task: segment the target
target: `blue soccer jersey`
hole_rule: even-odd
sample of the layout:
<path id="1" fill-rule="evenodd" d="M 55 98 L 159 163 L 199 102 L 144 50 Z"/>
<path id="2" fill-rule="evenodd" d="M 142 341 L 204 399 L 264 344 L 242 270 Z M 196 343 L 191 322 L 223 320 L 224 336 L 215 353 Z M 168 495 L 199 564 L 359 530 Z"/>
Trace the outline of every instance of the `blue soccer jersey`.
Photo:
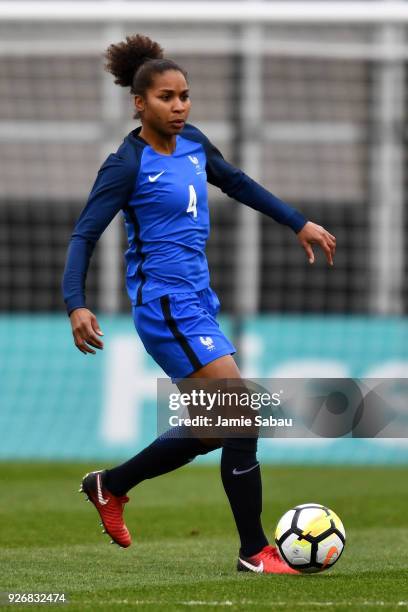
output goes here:
<path id="1" fill-rule="evenodd" d="M 207 181 L 218 187 L 229 196 L 271 217 L 297 232 L 307 223 L 303 215 L 273 195 L 241 171 L 228 163 L 202 132 L 188 123 L 181 133 L 176 136 L 176 148 L 171 155 L 159 154 L 139 136 L 141 128 L 134 129 L 126 138 L 116 153 L 109 156 L 100 169 L 86 205 L 80 216 L 73 232 L 68 252 L 63 282 L 64 299 L 69 313 L 76 308 L 85 307 L 85 280 L 91 254 L 98 239 L 118 212 L 122 212 L 127 230 L 129 247 L 125 255 L 127 264 L 126 283 L 132 305 L 137 306 L 166 294 L 183 293 L 204 290 L 210 283 L 205 248 L 209 232 L 209 215 L 207 191 Z"/>

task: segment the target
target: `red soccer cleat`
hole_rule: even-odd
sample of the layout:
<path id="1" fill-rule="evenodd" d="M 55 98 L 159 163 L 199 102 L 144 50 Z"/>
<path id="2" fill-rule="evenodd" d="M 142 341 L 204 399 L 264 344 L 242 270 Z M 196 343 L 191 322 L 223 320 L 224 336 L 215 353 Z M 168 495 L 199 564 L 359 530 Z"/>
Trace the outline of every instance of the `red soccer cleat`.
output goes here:
<path id="1" fill-rule="evenodd" d="M 92 502 L 96 508 L 102 520 L 101 526 L 105 527 L 103 533 L 107 533 L 112 539 L 111 543 L 115 543 L 124 548 L 130 546 L 131 542 L 131 537 L 123 519 L 123 514 L 124 504 L 128 502 L 129 498 L 125 495 L 121 496 L 116 496 L 110 493 L 103 485 L 103 478 L 106 470 L 101 470 L 86 474 L 83 479 L 79 491 L 87 494 L 87 500 Z"/>
<path id="2" fill-rule="evenodd" d="M 239 556 L 237 566 L 237 571 L 251 571 L 257 573 L 286 574 L 297 574 L 301 573 L 288 566 L 280 557 L 276 547 L 269 545 L 267 545 L 257 554 L 250 557 Z"/>

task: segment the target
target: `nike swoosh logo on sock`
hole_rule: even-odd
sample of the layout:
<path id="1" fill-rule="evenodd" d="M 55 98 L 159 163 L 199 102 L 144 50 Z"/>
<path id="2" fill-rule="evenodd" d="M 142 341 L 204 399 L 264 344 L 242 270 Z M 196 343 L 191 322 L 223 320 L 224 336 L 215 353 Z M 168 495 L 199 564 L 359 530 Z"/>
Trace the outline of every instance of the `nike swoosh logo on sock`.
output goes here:
<path id="1" fill-rule="evenodd" d="M 258 463 L 245 470 L 239 470 L 236 468 L 233 469 L 233 475 L 240 475 L 251 471 L 260 465 Z"/>

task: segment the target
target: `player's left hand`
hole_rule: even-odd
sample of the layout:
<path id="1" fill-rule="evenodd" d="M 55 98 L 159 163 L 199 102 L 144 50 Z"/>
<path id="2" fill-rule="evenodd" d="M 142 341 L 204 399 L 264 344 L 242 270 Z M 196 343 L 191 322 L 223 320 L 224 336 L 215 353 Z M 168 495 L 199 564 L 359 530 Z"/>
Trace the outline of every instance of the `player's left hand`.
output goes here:
<path id="1" fill-rule="evenodd" d="M 328 262 L 331 266 L 335 265 L 333 260 L 336 247 L 336 238 L 321 226 L 309 221 L 305 225 L 297 235 L 299 241 L 301 245 L 305 250 L 310 264 L 313 264 L 315 260 L 315 256 L 311 244 L 318 244 L 325 253 Z"/>

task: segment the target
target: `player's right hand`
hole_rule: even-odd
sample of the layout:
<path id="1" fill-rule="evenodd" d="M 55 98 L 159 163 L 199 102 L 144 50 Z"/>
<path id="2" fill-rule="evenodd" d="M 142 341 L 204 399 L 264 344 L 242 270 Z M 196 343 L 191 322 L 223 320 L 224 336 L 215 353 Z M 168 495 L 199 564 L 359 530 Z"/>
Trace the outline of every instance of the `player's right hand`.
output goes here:
<path id="1" fill-rule="evenodd" d="M 96 351 L 91 348 L 91 346 L 101 350 L 103 349 L 103 343 L 98 336 L 104 335 L 98 323 L 95 315 L 91 311 L 86 308 L 78 308 L 70 313 L 70 318 L 75 345 L 80 351 L 86 355 L 87 353 L 96 354 Z"/>

